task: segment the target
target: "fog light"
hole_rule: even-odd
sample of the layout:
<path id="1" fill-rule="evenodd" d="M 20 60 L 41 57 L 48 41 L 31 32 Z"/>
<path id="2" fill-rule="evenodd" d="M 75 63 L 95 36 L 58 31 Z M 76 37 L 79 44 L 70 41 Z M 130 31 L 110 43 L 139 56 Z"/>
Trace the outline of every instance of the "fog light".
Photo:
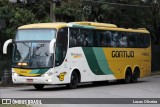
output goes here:
<path id="1" fill-rule="evenodd" d="M 13 77 L 14 76 L 18 76 L 18 74 L 14 72 L 12 72 Z"/>
<path id="2" fill-rule="evenodd" d="M 45 75 L 44 73 L 44 77 L 48 76 L 47 72 Z"/>
<path id="3" fill-rule="evenodd" d="M 49 82 L 53 81 L 50 79 L 45 80 L 48 82 Z"/>
<path id="4" fill-rule="evenodd" d="M 52 82 L 52 79 L 49 79 L 48 82 Z"/>

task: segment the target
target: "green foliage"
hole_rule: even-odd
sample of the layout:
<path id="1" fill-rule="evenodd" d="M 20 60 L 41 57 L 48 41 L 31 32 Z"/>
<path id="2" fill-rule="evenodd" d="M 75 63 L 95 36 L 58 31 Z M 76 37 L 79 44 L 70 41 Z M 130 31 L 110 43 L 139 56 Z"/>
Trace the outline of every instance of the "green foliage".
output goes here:
<path id="1" fill-rule="evenodd" d="M 37 8 L 31 5 L 29 6 L 22 4 L 15 4 L 11 3 L 6 0 L 1 0 L 0 3 L 0 19 L 1 19 L 5 20 L 6 26 L 7 27 L 1 30 L 0 31 L 0 78 L 4 69 L 9 69 L 11 64 L 11 52 L 10 50 L 9 55 L 3 55 L 2 52 L 2 47 L 4 42 L 8 39 L 14 39 L 16 32 L 17 28 L 22 25 L 34 23 L 43 22 L 49 22 L 50 20 L 47 14 L 44 10 L 45 7 L 43 5 L 39 6 L 36 4 L 34 5 L 38 7 Z M 43 14 L 40 17 L 40 15 L 42 12 Z M 36 9 L 39 11 L 33 11 L 36 10 Z M 33 7 L 33 10 L 32 9 Z M 44 16 L 46 17 L 43 17 Z"/>
<path id="2" fill-rule="evenodd" d="M 39 22 L 38 21 L 34 19 L 35 15 L 29 11 L 22 8 L 19 8 L 14 5 L 13 5 L 9 3 L 3 5 L 1 5 L 0 12 L 0 19 L 4 19 L 6 22 L 6 28 L 1 30 L 0 32 L 0 36 L 1 40 L 0 42 L 3 44 L 7 39 L 14 38 L 16 31 L 17 28 L 22 25 L 37 22 L 35 21 Z M 5 63 L 8 63 L 7 56 L 5 57 L 1 57 L 0 71 L 2 71 L 2 65 L 3 67 L 3 68 L 7 68 L 9 66 L 4 66 L 8 64 Z M 0 53 L 0 56 L 2 56 L 2 53 Z M 2 62 L 3 60 L 3 64 Z M 2 50 L 2 47 L 1 48 Z"/>
<path id="3" fill-rule="evenodd" d="M 37 22 L 51 22 L 51 19 L 49 18 L 50 8 L 50 0 L 35 0 L 39 2 L 35 2 L 34 4 L 27 4 L 23 6 L 23 7 L 34 14 L 36 19 L 39 21 Z"/>
<path id="4" fill-rule="evenodd" d="M 64 0 L 64 3 L 63 1 L 60 7 L 56 7 L 54 10 L 54 12 L 56 15 L 57 22 L 58 21 L 63 21 L 68 22 L 75 21 L 84 20 L 83 17 L 84 19 L 84 14 L 82 10 L 83 10 L 82 1 L 80 0 L 73 0 L 75 1 L 68 0 Z"/>

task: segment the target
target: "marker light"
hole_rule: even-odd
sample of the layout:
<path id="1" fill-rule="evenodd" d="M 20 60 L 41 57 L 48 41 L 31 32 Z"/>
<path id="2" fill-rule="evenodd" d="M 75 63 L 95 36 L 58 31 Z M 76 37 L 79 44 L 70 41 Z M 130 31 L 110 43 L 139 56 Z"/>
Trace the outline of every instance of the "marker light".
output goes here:
<path id="1" fill-rule="evenodd" d="M 27 66 L 29 64 L 25 63 L 18 63 L 18 66 Z"/>

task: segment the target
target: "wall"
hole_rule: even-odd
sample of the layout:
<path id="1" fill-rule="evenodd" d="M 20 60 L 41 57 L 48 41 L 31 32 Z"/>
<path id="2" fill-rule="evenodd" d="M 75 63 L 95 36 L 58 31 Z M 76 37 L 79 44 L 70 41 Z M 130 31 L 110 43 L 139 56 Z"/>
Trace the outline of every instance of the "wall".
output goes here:
<path id="1" fill-rule="evenodd" d="M 153 45 L 152 48 L 152 72 L 155 72 L 160 71 L 160 46 L 158 45 Z"/>

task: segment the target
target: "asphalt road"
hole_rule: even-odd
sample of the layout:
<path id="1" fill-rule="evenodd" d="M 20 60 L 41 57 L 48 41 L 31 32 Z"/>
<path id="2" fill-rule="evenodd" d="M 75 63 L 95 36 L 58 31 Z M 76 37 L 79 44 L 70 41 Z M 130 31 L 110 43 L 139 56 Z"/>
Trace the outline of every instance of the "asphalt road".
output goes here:
<path id="1" fill-rule="evenodd" d="M 160 75 L 156 75 L 152 76 L 139 79 L 139 83 L 124 84 L 116 82 L 111 82 L 107 84 L 103 85 L 96 86 L 90 83 L 86 83 L 81 85 L 76 89 L 68 89 L 64 86 L 59 86 L 53 85 L 49 86 L 45 86 L 43 90 L 39 91 L 38 91 L 32 86 L 27 86 L 9 87 L 0 87 L 0 97 L 3 98 L 160 98 Z M 147 104 L 145 107 L 149 107 Z"/>

